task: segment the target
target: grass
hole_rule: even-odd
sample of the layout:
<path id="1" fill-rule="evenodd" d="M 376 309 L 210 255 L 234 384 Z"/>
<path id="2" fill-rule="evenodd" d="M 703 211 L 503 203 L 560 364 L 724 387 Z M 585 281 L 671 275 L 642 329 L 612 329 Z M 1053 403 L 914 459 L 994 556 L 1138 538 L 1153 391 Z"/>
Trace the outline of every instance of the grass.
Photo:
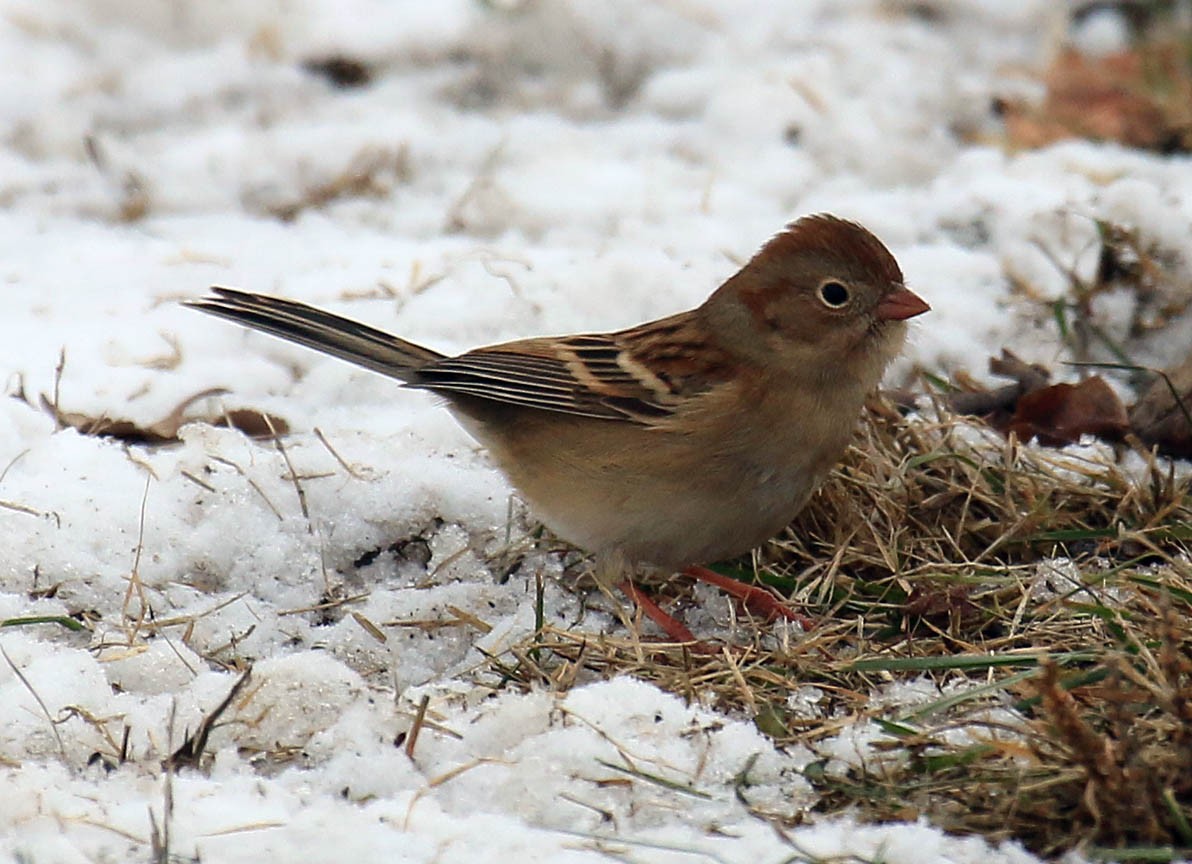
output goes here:
<path id="1" fill-rule="evenodd" d="M 1142 861 L 1171 860 L 1192 850 L 1192 488 L 1164 461 L 1122 446 L 1115 460 L 1022 446 L 970 421 L 952 417 L 906 420 L 885 405 L 875 405 L 856 445 L 790 530 L 769 545 L 759 560 L 735 562 L 724 572 L 770 585 L 821 623 L 803 638 L 776 639 L 760 624 L 754 642 L 706 657 L 673 645 L 589 635 L 548 627 L 490 664 L 506 683 L 564 688 L 593 676 L 636 675 L 674 692 L 749 717 L 779 746 L 817 747 L 851 727 L 873 722 L 883 734 L 865 758 L 843 770 L 825 755 L 804 776 L 821 795 L 816 809 L 876 821 L 925 817 L 948 830 L 1020 841 L 1045 857 L 1079 847 L 1087 856 Z M 939 696 L 903 709 L 876 708 L 871 695 L 893 684 L 927 680 Z M 790 699 L 810 686 L 820 695 L 812 711 Z M 671 583 L 674 604 L 686 603 L 683 584 Z"/>

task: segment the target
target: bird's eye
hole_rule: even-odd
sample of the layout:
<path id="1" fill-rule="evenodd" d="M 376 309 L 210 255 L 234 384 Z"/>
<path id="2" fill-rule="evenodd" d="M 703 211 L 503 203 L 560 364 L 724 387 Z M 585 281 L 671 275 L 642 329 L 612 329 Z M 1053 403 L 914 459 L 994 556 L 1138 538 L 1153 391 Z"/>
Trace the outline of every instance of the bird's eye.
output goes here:
<path id="1" fill-rule="evenodd" d="M 847 287 L 839 281 L 829 280 L 819 286 L 819 297 L 824 304 L 830 308 L 838 309 L 846 305 L 850 299 L 850 293 Z"/>

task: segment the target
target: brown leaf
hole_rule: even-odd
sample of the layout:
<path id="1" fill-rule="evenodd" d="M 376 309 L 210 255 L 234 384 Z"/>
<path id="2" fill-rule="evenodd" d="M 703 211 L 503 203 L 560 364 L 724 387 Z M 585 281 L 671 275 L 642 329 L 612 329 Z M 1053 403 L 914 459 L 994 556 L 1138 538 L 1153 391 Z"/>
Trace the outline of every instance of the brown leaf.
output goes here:
<path id="1" fill-rule="evenodd" d="M 1192 374 L 1192 353 L 1183 364 L 1156 378 L 1130 412 L 1130 422 L 1135 432 L 1145 443 L 1157 446 L 1161 452 L 1177 457 L 1192 458 Z"/>
<path id="2" fill-rule="evenodd" d="M 185 412 L 194 402 L 229 392 L 221 388 L 212 388 L 192 395 L 183 400 L 162 418 L 149 424 L 139 425 L 133 421 L 104 415 L 93 416 L 77 412 L 68 412 L 55 407 L 48 397 L 42 394 L 40 400 L 42 408 L 54 417 L 60 426 L 73 428 L 86 435 L 115 438 L 128 443 L 145 444 L 165 444 L 178 442 L 178 430 L 187 422 L 204 421 L 216 426 L 235 428 L 254 438 L 268 438 L 288 434 L 290 425 L 282 418 L 252 409 L 234 409 L 215 416 L 201 417 L 188 417 Z"/>
<path id="3" fill-rule="evenodd" d="M 1076 137 L 1115 142 L 1139 148 L 1164 152 L 1192 149 L 1189 102 L 1192 97 L 1192 71 L 1177 42 L 1163 42 L 1100 57 L 1090 57 L 1068 48 L 1058 55 L 1044 77 L 1047 91 L 1043 104 L 1037 107 L 1003 101 L 995 106 L 1002 117 L 1008 139 L 1014 146 L 1026 148 L 1042 147 L 1059 140 Z"/>
<path id="4" fill-rule="evenodd" d="M 1004 347 L 1000 357 L 991 357 L 989 361 L 990 372 L 1001 377 L 1011 379 L 1016 383 L 995 389 L 990 389 L 969 379 L 964 390 L 949 395 L 946 401 L 953 411 L 960 414 L 983 416 L 995 427 L 1004 430 L 1021 397 L 1047 386 L 1050 374 L 1045 368 L 1036 364 L 1028 364 Z M 961 383 L 961 376 L 958 372 L 957 379 Z"/>
<path id="5" fill-rule="evenodd" d="M 255 409 L 233 409 L 226 412 L 214 421 L 214 425 L 225 426 L 236 429 L 253 438 L 272 438 L 289 434 L 290 428 L 288 422 L 278 416 L 265 413 Z"/>
<path id="6" fill-rule="evenodd" d="M 917 585 L 913 589 L 903 605 L 903 610 L 909 615 L 922 618 L 955 617 L 967 619 L 980 610 L 970 597 L 970 589 L 966 586 L 929 586 Z"/>
<path id="7" fill-rule="evenodd" d="M 324 78 L 335 87 L 346 89 L 365 86 L 373 81 L 374 73 L 368 64 L 361 60 L 342 54 L 333 55 L 306 60 L 301 65 L 305 71 Z"/>
<path id="8" fill-rule="evenodd" d="M 1119 439 L 1130 427 L 1124 406 L 1112 390 L 1100 376 L 1094 376 L 1076 385 L 1061 383 L 1026 394 L 1019 401 L 1008 428 L 1022 440 L 1038 438 L 1041 443 L 1056 446 L 1075 442 L 1085 433 L 1113 440 Z"/>

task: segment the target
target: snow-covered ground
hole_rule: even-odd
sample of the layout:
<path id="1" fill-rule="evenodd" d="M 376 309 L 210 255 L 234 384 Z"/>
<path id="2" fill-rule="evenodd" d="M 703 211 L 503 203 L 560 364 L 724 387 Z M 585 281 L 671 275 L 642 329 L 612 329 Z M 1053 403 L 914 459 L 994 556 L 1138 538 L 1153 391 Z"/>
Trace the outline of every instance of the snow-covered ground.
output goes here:
<path id="1" fill-rule="evenodd" d="M 798 772 L 813 754 L 778 750 L 744 717 L 726 717 L 629 678 L 583 684 L 565 694 L 496 692 L 479 683 L 484 662 L 533 628 L 534 573 L 546 570 L 546 613 L 553 623 L 597 632 L 620 624 L 559 585 L 559 559 L 536 553 L 504 583 L 496 555 L 533 526 L 484 455 L 432 399 L 356 368 L 181 308 L 215 282 L 320 304 L 448 352 L 520 336 L 624 326 L 694 305 L 789 219 L 824 210 L 863 222 L 894 250 L 913 288 L 931 303 L 891 381 L 914 367 L 984 376 L 986 357 L 1006 346 L 1050 365 L 1065 357 L 1046 301 L 1068 289 L 1057 261 L 1088 275 L 1096 264 L 1094 217 L 1131 225 L 1166 249 L 1192 249 L 1192 169 L 1187 161 L 1078 142 L 1010 156 L 997 147 L 991 96 L 1038 93 L 1034 76 L 1066 37 L 1105 49 L 1123 38 L 1119 21 L 1101 14 L 1071 33 L 1063 4 L 1048 0 L 955 0 L 926 16 L 923 3 L 741 0 L 435 0 L 10 0 L 0 8 L 0 365 L 10 397 L 0 400 L 0 619 L 86 613 L 93 633 L 43 623 L 0 630 L 0 856 L 31 862 L 148 860 L 153 830 L 168 825 L 171 853 L 205 861 L 780 861 L 849 855 L 889 862 L 1027 862 L 1031 855 L 915 825 L 860 827 L 841 817 L 780 831 L 758 813 L 791 818 L 816 800 Z M 60 428 L 39 404 L 42 395 L 66 412 L 152 424 L 209 387 L 228 391 L 190 406 L 192 417 L 252 406 L 288 422 L 285 451 L 203 422 L 182 427 L 177 445 L 147 448 Z M 160 763 L 229 691 L 241 663 L 255 663 L 250 683 L 211 737 L 211 771 L 182 770 L 168 782 Z M 338 89 L 303 65 L 337 55 L 364 60 L 376 76 L 367 87 Z M 411 758 L 396 744 L 425 696 L 428 720 Z M 1165 364 L 1186 341 L 1139 345 L 1139 361 Z M 1111 331 L 1129 317 L 1129 297 L 1098 310 Z M 832 745 L 843 756 L 871 733 L 859 728 Z M 343 190 L 351 171 L 372 174 L 366 188 Z M 644 783 L 641 773 L 665 777 L 684 789 Z M 351 602 L 312 611 L 330 597 L 360 596 Z"/>

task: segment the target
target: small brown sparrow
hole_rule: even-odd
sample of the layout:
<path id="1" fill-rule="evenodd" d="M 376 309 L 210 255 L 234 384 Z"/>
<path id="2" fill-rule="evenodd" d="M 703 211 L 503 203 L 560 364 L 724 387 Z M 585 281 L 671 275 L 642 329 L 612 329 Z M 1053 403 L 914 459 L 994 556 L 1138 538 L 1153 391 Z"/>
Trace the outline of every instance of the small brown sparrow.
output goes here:
<path id="1" fill-rule="evenodd" d="M 906 339 L 906 320 L 929 310 L 928 304 L 904 286 L 901 270 L 888 249 L 864 227 L 826 214 L 800 218 L 769 242 L 699 307 L 619 332 L 526 339 L 480 348 L 452 357 L 304 304 L 220 287 L 192 307 L 316 349 L 442 396 L 455 417 L 488 451 L 542 520 L 560 537 L 596 555 L 597 574 L 607 585 L 638 566 L 682 569 L 776 613 L 795 616 L 763 592 L 695 566 L 741 555 L 778 533 L 791 521 L 844 452 L 867 396 Z M 623 586 L 652 618 L 656 609 L 627 582 Z M 686 640 L 691 633 L 672 619 L 666 632 Z"/>

